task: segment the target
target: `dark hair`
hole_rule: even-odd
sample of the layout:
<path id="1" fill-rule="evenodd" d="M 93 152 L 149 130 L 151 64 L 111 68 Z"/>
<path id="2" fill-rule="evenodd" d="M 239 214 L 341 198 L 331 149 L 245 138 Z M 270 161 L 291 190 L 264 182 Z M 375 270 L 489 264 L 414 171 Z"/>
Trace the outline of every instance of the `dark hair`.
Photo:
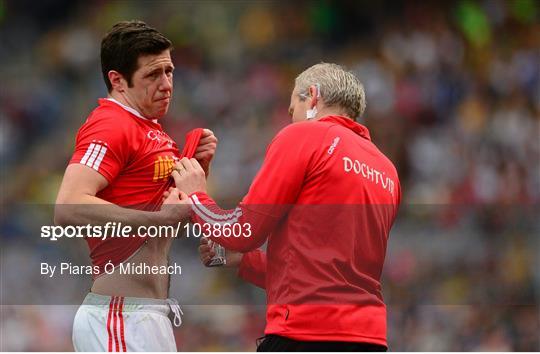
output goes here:
<path id="1" fill-rule="evenodd" d="M 138 62 L 138 57 L 146 55 L 154 55 L 159 54 L 165 50 L 172 49 L 172 43 L 163 34 L 141 21 L 134 20 L 130 21 L 123 21 L 115 24 L 102 40 L 101 45 L 101 64 L 103 76 L 109 93 L 112 89 L 112 85 L 108 77 L 108 71 L 113 70 L 118 71 L 127 81 L 129 86 L 132 87 L 132 75 L 137 70 Z"/>

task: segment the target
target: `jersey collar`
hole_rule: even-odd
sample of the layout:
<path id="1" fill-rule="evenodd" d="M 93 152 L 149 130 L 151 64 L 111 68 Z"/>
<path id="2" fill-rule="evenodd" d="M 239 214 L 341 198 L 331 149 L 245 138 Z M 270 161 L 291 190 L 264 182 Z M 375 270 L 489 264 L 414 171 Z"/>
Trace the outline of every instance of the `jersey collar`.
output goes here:
<path id="1" fill-rule="evenodd" d="M 119 101 L 111 97 L 107 97 L 106 100 L 113 102 L 121 107 L 125 110 L 139 118 L 149 121 L 153 122 L 154 123 L 158 123 L 158 120 L 156 119 L 150 119 L 145 117 L 136 110 L 119 102 Z"/>
<path id="2" fill-rule="evenodd" d="M 325 116 L 327 117 L 320 118 L 319 121 L 330 122 L 336 123 L 345 127 L 353 131 L 357 134 L 370 141 L 371 141 L 369 130 L 365 126 L 361 124 L 356 122 L 349 118 L 340 116 Z"/>

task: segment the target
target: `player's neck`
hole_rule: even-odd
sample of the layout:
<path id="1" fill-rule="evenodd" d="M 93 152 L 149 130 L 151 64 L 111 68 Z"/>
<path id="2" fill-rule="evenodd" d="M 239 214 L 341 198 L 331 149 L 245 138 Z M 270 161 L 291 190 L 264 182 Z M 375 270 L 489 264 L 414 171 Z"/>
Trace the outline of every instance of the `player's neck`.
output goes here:
<path id="1" fill-rule="evenodd" d="M 157 119 L 153 119 L 145 117 L 137 108 L 134 104 L 130 104 L 129 100 L 126 96 L 114 91 L 110 93 L 109 93 L 107 98 L 114 101 L 118 104 L 119 104 L 126 110 L 139 117 L 143 119 L 153 121 L 151 122 L 157 123 Z"/>
<path id="2" fill-rule="evenodd" d="M 321 118 L 329 116 L 339 116 L 343 117 L 351 119 L 349 118 L 347 114 L 340 109 L 336 109 L 335 107 L 328 107 L 324 106 L 319 109 L 318 110 L 315 120 L 321 119 Z"/>
<path id="3" fill-rule="evenodd" d="M 114 90 L 108 94 L 108 98 L 111 98 L 115 100 L 123 105 L 128 107 L 134 110 L 139 111 L 136 106 L 132 104 L 126 96 Z"/>

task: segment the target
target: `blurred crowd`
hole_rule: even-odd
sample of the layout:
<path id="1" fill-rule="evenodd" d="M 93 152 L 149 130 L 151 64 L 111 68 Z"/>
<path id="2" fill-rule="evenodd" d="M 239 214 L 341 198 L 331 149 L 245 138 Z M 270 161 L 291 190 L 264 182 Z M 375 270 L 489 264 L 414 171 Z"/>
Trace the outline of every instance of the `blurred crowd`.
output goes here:
<path id="1" fill-rule="evenodd" d="M 370 129 L 374 142 L 396 164 L 402 183 L 403 206 L 390 238 L 382 286 L 389 307 L 389 346 L 397 351 L 540 350 L 540 206 L 540 3 L 534 0 L 465 0 L 449 2 L 374 1 L 115 1 L 75 2 L 64 0 L 33 3 L 26 1 L 0 1 L 0 48 L 2 88 L 0 94 L 1 219 L 0 230 L 3 302 L 24 293 L 32 294 L 30 304 L 40 304 L 38 298 L 47 295 L 60 299 L 53 305 L 77 305 L 89 286 L 89 279 L 78 277 L 59 287 L 39 277 L 37 268 L 44 255 L 60 258 L 65 251 L 73 262 L 86 263 L 85 245 L 66 244 L 61 248 L 39 242 L 35 233 L 40 224 L 51 224 L 49 207 L 38 213 L 32 206 L 54 203 L 61 177 L 72 152 L 76 131 L 106 91 L 100 70 L 99 45 L 102 36 L 116 21 L 139 18 L 162 31 L 174 43 L 173 61 L 175 65 L 173 104 L 162 124 L 181 147 L 185 133 L 198 125 L 212 129 L 220 140 L 209 182 L 210 193 L 227 206 L 240 201 L 261 163 L 266 146 L 277 131 L 289 123 L 287 109 L 296 74 L 320 61 L 341 63 L 356 73 L 366 88 L 367 110 L 360 121 Z M 171 258 L 181 260 L 183 275 L 173 281 L 172 293 L 186 304 L 184 325 L 175 332 L 180 350 L 252 350 L 264 327 L 264 293 L 238 281 L 231 271 L 201 268 L 196 256 L 196 241 L 178 240 Z M 76 306 L 1 306 L 2 350 L 71 350 L 71 322 Z M 5 272 L 7 263 L 17 274 Z"/>

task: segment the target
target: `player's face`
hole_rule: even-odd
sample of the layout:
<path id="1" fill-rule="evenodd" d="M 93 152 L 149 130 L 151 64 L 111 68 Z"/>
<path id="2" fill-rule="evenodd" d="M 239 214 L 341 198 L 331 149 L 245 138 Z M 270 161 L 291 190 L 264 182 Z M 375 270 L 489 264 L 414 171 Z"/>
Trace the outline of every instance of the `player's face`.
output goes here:
<path id="1" fill-rule="evenodd" d="M 292 122 L 298 122 L 306 120 L 306 113 L 309 108 L 309 104 L 307 99 L 301 100 L 298 89 L 296 87 L 291 94 L 291 99 L 289 109 L 289 114 L 292 118 Z"/>
<path id="2" fill-rule="evenodd" d="M 162 117 L 167 113 L 173 90 L 173 73 L 174 67 L 172 63 L 169 50 L 166 50 L 157 55 L 148 55 L 139 57 L 138 62 L 138 68 L 134 73 L 132 77 L 132 87 L 126 88 L 125 94 L 128 101 L 132 106 L 144 116 L 151 119 L 158 119 Z"/>

